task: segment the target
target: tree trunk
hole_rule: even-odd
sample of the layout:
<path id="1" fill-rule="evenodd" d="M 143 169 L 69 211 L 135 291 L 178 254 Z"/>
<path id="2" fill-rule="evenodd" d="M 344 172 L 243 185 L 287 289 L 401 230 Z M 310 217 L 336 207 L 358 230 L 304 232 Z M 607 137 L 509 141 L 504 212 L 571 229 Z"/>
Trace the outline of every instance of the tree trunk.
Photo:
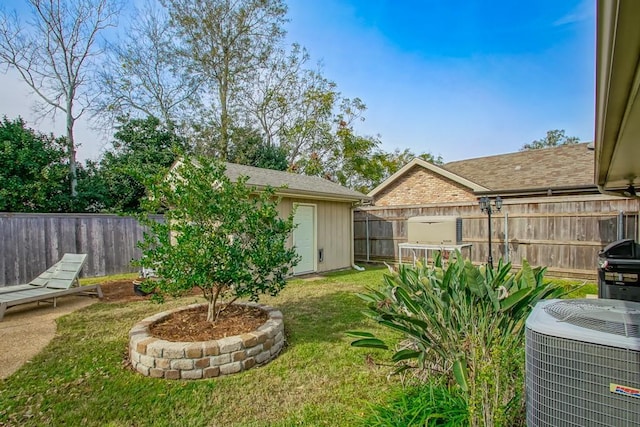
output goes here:
<path id="1" fill-rule="evenodd" d="M 68 149 L 69 165 L 69 170 L 71 185 L 71 195 L 74 200 L 77 196 L 77 178 L 76 157 L 76 153 L 74 139 L 74 121 L 72 109 L 73 107 L 72 98 L 67 98 L 66 115 L 66 128 Z"/>
<path id="2" fill-rule="evenodd" d="M 209 301 L 208 305 L 207 318 L 207 322 L 214 323 L 216 319 L 215 307 L 215 303 L 213 301 Z"/>
<path id="3" fill-rule="evenodd" d="M 217 319 L 217 301 L 221 291 L 222 290 L 220 286 L 215 286 L 213 290 L 209 294 L 205 293 L 205 297 L 207 297 L 208 301 L 207 322 L 214 323 Z"/>
<path id="4" fill-rule="evenodd" d="M 226 161 L 228 157 L 229 128 L 228 96 L 228 81 L 224 78 L 220 83 L 219 92 L 221 112 L 220 113 L 220 128 L 219 155 L 222 161 Z"/>

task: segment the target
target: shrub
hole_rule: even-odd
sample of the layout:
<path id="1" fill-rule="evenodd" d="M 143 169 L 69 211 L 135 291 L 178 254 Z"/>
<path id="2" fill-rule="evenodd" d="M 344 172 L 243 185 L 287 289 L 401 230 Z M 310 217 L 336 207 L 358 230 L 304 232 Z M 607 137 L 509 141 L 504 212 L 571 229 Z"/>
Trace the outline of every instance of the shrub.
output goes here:
<path id="1" fill-rule="evenodd" d="M 544 268 L 533 268 L 524 260 L 521 271 L 511 274 L 511 265 L 500 262 L 495 270 L 475 266 L 458 252 L 444 268 L 441 256 L 436 256 L 434 268 L 419 264 L 415 267 L 401 265 L 397 272 L 393 271 L 385 275 L 381 290 L 371 289 L 359 296 L 367 302 L 368 314 L 380 324 L 402 333 L 405 339 L 396 349 L 392 357 L 393 361 L 398 363 L 398 372 L 408 369 L 415 369 L 424 377 L 436 375 L 442 376 L 452 385 L 458 385 L 467 401 L 470 425 L 509 425 L 521 414 L 523 386 L 523 350 L 525 321 L 535 303 L 543 298 L 560 296 L 564 291 L 561 285 L 543 282 Z M 352 346 L 388 348 L 387 344 L 366 332 L 350 332 L 356 339 Z"/>
<path id="2" fill-rule="evenodd" d="M 373 405 L 370 409 L 370 413 L 363 421 L 363 425 L 370 427 L 402 427 L 419 426 L 434 427 L 438 426 L 447 427 L 464 427 L 468 425 L 468 418 L 467 405 L 461 391 L 432 382 L 422 385 L 404 388 L 392 395 L 387 403 L 382 405 Z"/>
<path id="3" fill-rule="evenodd" d="M 144 253 L 138 265 L 155 270 L 160 279 L 151 284 L 159 291 L 158 298 L 166 294 L 174 295 L 199 287 L 209 304 L 208 320 L 213 323 L 221 311 L 238 298 L 245 297 L 257 302 L 260 294 L 276 295 L 284 286 L 291 269 L 299 260 L 294 248 L 287 248 L 287 239 L 294 227 L 292 214 L 286 219 L 279 218 L 277 209 L 278 201 L 273 188 L 257 190 L 246 185 L 247 177 L 241 177 L 234 183 L 226 176 L 224 164 L 200 157 L 197 162 L 186 161 L 175 168 L 166 179 L 151 187 L 149 197 L 143 204 L 145 214 L 140 219 L 149 229 L 140 245 Z M 155 221 L 152 214 L 166 209 L 164 222 Z M 218 304 L 219 299 L 231 297 L 225 306 Z"/>

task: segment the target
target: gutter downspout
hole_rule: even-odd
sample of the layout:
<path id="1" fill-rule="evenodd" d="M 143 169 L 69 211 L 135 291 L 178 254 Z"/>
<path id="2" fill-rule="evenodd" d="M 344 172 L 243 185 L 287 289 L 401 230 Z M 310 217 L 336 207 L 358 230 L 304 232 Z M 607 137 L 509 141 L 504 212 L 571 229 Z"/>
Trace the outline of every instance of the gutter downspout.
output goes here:
<path id="1" fill-rule="evenodd" d="M 355 252 L 354 248 L 355 244 L 355 234 L 354 211 L 354 207 L 351 207 L 350 213 L 351 219 L 350 225 L 351 231 L 350 253 L 351 259 L 351 267 L 358 271 L 364 271 L 365 269 L 355 264 Z"/>

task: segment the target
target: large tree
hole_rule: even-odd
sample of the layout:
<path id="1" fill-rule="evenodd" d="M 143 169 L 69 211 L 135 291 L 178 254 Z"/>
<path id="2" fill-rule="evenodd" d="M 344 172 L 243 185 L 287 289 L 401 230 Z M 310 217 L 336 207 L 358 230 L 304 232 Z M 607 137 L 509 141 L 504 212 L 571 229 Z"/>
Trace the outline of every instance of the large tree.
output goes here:
<path id="1" fill-rule="evenodd" d="M 554 147 L 564 145 L 575 144 L 580 142 L 579 138 L 574 136 L 570 137 L 566 136 L 564 130 L 555 129 L 547 131 L 546 136 L 538 140 L 535 140 L 528 144 L 525 144 L 521 149 L 521 151 L 531 150 L 545 148 Z"/>
<path id="2" fill-rule="evenodd" d="M 119 124 L 114 135 L 113 147 L 104 154 L 97 168 L 94 186 L 100 189 L 102 194 L 103 210 L 119 212 L 137 212 L 140 207 L 141 201 L 146 195 L 146 187 L 159 178 L 163 177 L 177 158 L 185 153 L 187 148 L 184 139 L 176 135 L 173 129 L 165 125 L 157 118 L 150 116 L 144 119 L 129 119 L 125 117 L 118 118 Z"/>
<path id="3" fill-rule="evenodd" d="M 287 155 L 287 162 L 292 169 L 300 173 L 334 177 L 337 164 L 348 160 L 350 148 L 355 139 L 345 137 L 345 130 L 353 131 L 351 124 L 361 118 L 366 108 L 363 102 L 356 98 L 352 100 L 342 97 L 337 89 L 337 85 L 323 76 L 319 69 L 311 69 L 307 67 L 310 56 L 306 50 L 294 43 L 289 51 L 283 48 L 276 49 L 264 67 L 255 74 L 255 84 L 246 87 L 243 95 L 250 121 L 260 130 L 267 145 L 280 147 Z M 371 141 L 359 136 L 359 142 Z"/>
<path id="4" fill-rule="evenodd" d="M 47 114 L 63 113 L 65 117 L 67 152 L 70 180 L 70 190 L 72 198 L 77 196 L 77 188 L 76 141 L 74 135 L 75 124 L 91 104 L 95 96 L 94 89 L 91 85 L 91 69 L 94 58 L 99 52 L 96 47 L 97 38 L 100 32 L 114 24 L 117 12 L 115 2 L 107 0 L 28 0 L 33 19 L 29 22 L 21 22 L 15 13 L 11 16 L 3 12 L 0 16 L 0 62 L 17 71 L 23 80 L 43 102 L 42 113 Z"/>
<path id="5" fill-rule="evenodd" d="M 331 130 L 322 140 L 310 147 L 313 151 L 311 158 L 318 164 L 317 168 L 321 169 L 321 173 L 324 177 L 348 187 L 361 191 L 367 189 L 367 181 L 368 165 L 371 156 L 375 151 L 380 143 L 379 138 L 358 135 L 353 127 L 356 122 L 363 119 L 362 115 L 366 108 L 363 102 L 357 98 L 353 100 L 341 99 L 338 113 L 332 117 Z M 308 174 L 313 170 L 312 162 L 307 162 Z M 304 159 L 298 163 L 305 163 Z"/>
<path id="6" fill-rule="evenodd" d="M 192 60 L 196 69 L 203 75 L 204 81 L 210 90 L 209 96 L 212 124 L 211 138 L 215 148 L 214 152 L 222 159 L 226 159 L 229 153 L 230 132 L 235 123 L 239 121 L 240 112 L 244 110 L 242 106 L 242 96 L 243 88 L 252 84 L 254 76 L 265 64 L 284 35 L 283 26 L 285 22 L 286 6 L 282 0 L 163 0 L 162 3 L 167 6 L 171 20 L 186 46 L 184 54 Z"/>
<path id="7" fill-rule="evenodd" d="M 107 59 L 99 74 L 101 84 L 104 91 L 97 106 L 98 113 L 113 117 L 123 116 L 140 117 L 152 116 L 160 118 L 166 125 L 171 127 L 182 121 L 187 113 L 190 105 L 196 99 L 200 84 L 199 73 L 190 72 L 188 59 L 178 53 L 179 49 L 175 29 L 169 25 L 167 11 L 148 1 L 139 9 L 135 8 L 135 16 L 126 32 L 126 38 L 122 41 L 111 43 L 107 51 Z"/>
<path id="8" fill-rule="evenodd" d="M 426 152 L 417 155 L 411 150 L 407 148 L 403 150 L 397 149 L 390 151 L 385 151 L 380 149 L 376 149 L 371 152 L 364 158 L 359 159 L 355 166 L 356 166 L 353 179 L 355 183 L 351 188 L 367 193 L 376 187 L 387 178 L 395 173 L 416 157 L 431 163 L 438 165 L 442 165 L 443 161 L 442 157 Z"/>
<path id="9" fill-rule="evenodd" d="M 288 154 L 288 163 L 294 165 L 305 153 L 308 147 L 323 134 L 330 129 L 332 114 L 338 95 L 335 89 L 335 84 L 324 78 L 318 70 L 312 70 L 305 67 L 310 57 L 307 51 L 298 44 L 293 44 L 288 52 L 285 48 L 276 49 L 264 68 L 255 74 L 254 84 L 246 87 L 243 95 L 248 114 L 252 123 L 263 134 L 266 145 L 280 145 Z"/>
<path id="10" fill-rule="evenodd" d="M 276 50 L 265 66 L 256 76 L 254 85 L 246 88 L 245 98 L 252 123 L 261 131 L 267 147 L 279 147 L 287 156 L 287 161 L 291 170 L 303 174 L 321 176 L 355 189 L 364 190 L 369 184 L 368 172 L 371 157 L 380 143 L 377 137 L 359 135 L 355 128 L 356 123 L 363 120 L 366 106 L 359 98 L 350 99 L 342 96 L 335 83 L 323 77 L 319 69 L 308 69 L 309 53 L 303 48 L 294 43 L 289 51 L 282 49 Z"/>
<path id="11" fill-rule="evenodd" d="M 70 198 L 67 190 L 69 182 L 67 166 L 65 160 L 65 138 L 56 138 L 52 135 L 44 135 L 26 127 L 26 123 L 20 118 L 12 121 L 4 117 L 0 123 L 0 212 L 64 212 L 70 210 Z"/>
<path id="12" fill-rule="evenodd" d="M 231 141 L 232 141 L 228 158 L 230 162 L 262 168 L 283 171 L 288 169 L 287 154 L 280 146 L 269 144 L 262 136 L 259 131 L 248 128 L 232 129 Z"/>

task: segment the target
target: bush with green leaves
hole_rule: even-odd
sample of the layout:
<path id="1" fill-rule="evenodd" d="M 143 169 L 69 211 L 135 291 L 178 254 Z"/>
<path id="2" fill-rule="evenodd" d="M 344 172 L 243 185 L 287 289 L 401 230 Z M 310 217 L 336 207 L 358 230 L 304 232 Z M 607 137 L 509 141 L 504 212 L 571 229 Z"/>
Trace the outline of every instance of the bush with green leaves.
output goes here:
<path id="1" fill-rule="evenodd" d="M 513 275 L 510 264 L 499 263 L 496 270 L 475 266 L 458 253 L 444 267 L 440 254 L 436 256 L 433 268 L 419 263 L 415 267 L 402 265 L 386 274 L 381 289 L 371 289 L 359 296 L 367 303 L 368 315 L 380 324 L 401 333 L 404 339 L 396 348 L 391 360 L 398 364 L 397 372 L 413 368 L 424 378 L 439 376 L 461 389 L 468 405 L 469 423 L 473 426 L 514 425 L 522 414 L 524 374 L 524 324 L 533 306 L 543 298 L 559 297 L 565 291 L 560 284 L 543 282 L 544 268 L 532 268 L 524 259 L 521 270 Z M 368 332 L 350 332 L 357 339 L 351 345 L 361 347 L 389 348 L 389 345 Z"/>
<path id="2" fill-rule="evenodd" d="M 10 120 L 5 116 L 0 119 L 0 212 L 74 212 L 74 203 L 80 202 L 70 197 L 70 180 L 66 149 L 67 143 L 65 139 L 43 134 L 27 127 L 26 122 L 20 117 L 14 120 Z"/>
<path id="3" fill-rule="evenodd" d="M 287 246 L 288 238 L 294 227 L 293 213 L 284 219 L 279 216 L 277 208 L 279 201 L 273 188 L 257 189 L 246 185 L 248 177 L 241 177 L 233 183 L 225 174 L 225 166 L 221 163 L 202 157 L 195 161 L 180 162 L 165 179 L 150 187 L 148 198 L 143 204 L 145 214 L 140 219 L 149 229 L 140 245 L 144 253 L 138 265 L 155 270 L 160 280 L 146 283 L 145 287 L 154 287 L 160 300 L 167 294 L 177 295 L 195 288 L 201 289 L 209 304 L 208 320 L 214 323 L 221 311 L 238 298 L 246 298 L 256 302 L 261 294 L 275 295 L 286 285 L 286 280 L 299 258 L 294 249 Z M 164 221 L 157 221 L 153 214 L 165 210 Z M 218 304 L 223 299 L 230 299 L 224 304 Z"/>
<path id="4" fill-rule="evenodd" d="M 468 418 L 467 405 L 461 391 L 435 382 L 430 382 L 426 384 L 408 386 L 393 393 L 385 404 L 372 405 L 363 421 L 363 425 L 369 427 L 408 427 L 412 426 L 439 427 L 468 427 Z"/>

